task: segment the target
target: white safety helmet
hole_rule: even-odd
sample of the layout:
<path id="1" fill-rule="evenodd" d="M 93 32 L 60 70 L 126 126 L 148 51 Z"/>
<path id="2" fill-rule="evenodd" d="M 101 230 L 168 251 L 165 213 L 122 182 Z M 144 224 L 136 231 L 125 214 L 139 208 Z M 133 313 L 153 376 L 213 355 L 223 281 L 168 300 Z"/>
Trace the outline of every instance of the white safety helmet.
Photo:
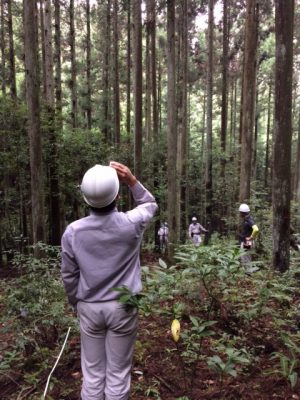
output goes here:
<path id="1" fill-rule="evenodd" d="M 244 203 L 240 205 L 239 208 L 239 212 L 245 213 L 249 213 L 250 211 L 250 209 L 248 205 Z"/>
<path id="2" fill-rule="evenodd" d="M 118 194 L 119 190 L 119 181 L 116 170 L 109 166 L 96 165 L 87 171 L 83 177 L 81 185 L 81 189 L 84 199 L 88 205 L 97 208 L 102 208 L 112 203 L 116 198 Z"/>
<path id="3" fill-rule="evenodd" d="M 197 218 L 196 217 L 192 217 L 192 221 L 195 222 L 197 221 Z"/>

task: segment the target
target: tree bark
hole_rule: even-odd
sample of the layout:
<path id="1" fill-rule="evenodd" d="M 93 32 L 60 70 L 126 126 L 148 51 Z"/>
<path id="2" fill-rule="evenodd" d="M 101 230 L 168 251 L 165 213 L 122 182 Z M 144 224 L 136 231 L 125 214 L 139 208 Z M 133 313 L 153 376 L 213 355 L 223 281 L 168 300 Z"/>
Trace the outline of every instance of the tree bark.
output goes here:
<path id="1" fill-rule="evenodd" d="M 13 100 L 16 100 L 17 96 L 16 81 L 15 60 L 14 47 L 13 30 L 12 13 L 11 6 L 12 0 L 5 0 L 7 1 L 8 20 L 8 24 L 9 46 L 9 80 L 10 90 L 11 96 Z"/>
<path id="2" fill-rule="evenodd" d="M 62 107 L 62 81 L 61 76 L 62 72 L 61 57 L 61 5 L 60 0 L 54 0 L 55 26 L 55 34 L 54 39 L 55 47 L 54 56 L 55 74 L 54 78 L 55 92 L 55 116 L 56 124 L 55 124 L 57 132 L 59 133 L 63 130 Z M 60 225 L 59 233 L 63 233 L 65 226 L 65 215 L 64 202 L 62 198 L 62 194 L 60 193 L 59 199 Z M 59 151 L 57 148 L 57 156 L 59 159 Z M 58 191 L 59 193 L 59 186 Z"/>
<path id="3" fill-rule="evenodd" d="M 5 63 L 6 59 L 5 54 L 5 44 L 6 46 L 5 37 L 6 37 L 5 32 L 5 25 L 4 6 L 4 1 L 1 1 L 1 44 L 0 42 L 1 50 L 1 85 L 2 95 L 4 96 L 6 93 L 6 67 Z"/>
<path id="4" fill-rule="evenodd" d="M 60 5 L 60 0 L 54 0 L 55 14 L 55 34 L 54 38 L 55 46 L 54 60 L 55 68 L 55 81 L 54 79 L 55 87 L 55 97 L 56 111 L 57 127 L 61 129 L 62 127 L 62 94 L 61 71 L 61 38 Z"/>
<path id="5" fill-rule="evenodd" d="M 45 64 L 46 74 L 45 78 L 46 84 L 46 103 L 49 108 L 54 109 L 54 88 L 53 65 L 53 59 L 52 36 L 52 21 L 51 4 L 51 0 L 45 0 L 44 19 L 44 32 L 45 54 Z"/>
<path id="6" fill-rule="evenodd" d="M 296 164 L 295 173 L 294 198 L 295 202 L 300 201 L 300 114 L 299 112 L 298 121 L 298 130 L 297 149 Z"/>
<path id="7" fill-rule="evenodd" d="M 177 150 L 177 164 L 178 182 L 177 199 L 176 203 L 178 208 L 177 212 L 178 222 L 177 220 L 178 232 L 178 237 L 184 241 L 185 241 L 185 229 L 181 231 L 181 226 L 185 226 L 186 214 L 185 204 L 186 194 L 186 183 L 187 175 L 186 177 L 187 155 L 187 75 L 188 53 L 188 37 L 187 14 L 188 11 L 187 6 L 187 0 L 181 0 L 179 7 L 179 33 L 180 53 L 179 64 L 178 95 L 178 121 L 177 123 L 178 127 Z"/>
<path id="8" fill-rule="evenodd" d="M 208 5 L 208 52 L 207 75 L 207 118 L 206 122 L 207 128 L 207 148 L 206 171 L 206 224 L 207 226 L 211 224 L 213 230 L 212 216 L 213 206 L 213 195 L 212 191 L 213 187 L 212 166 L 212 120 L 213 116 L 212 113 L 213 91 L 213 46 L 214 38 L 213 40 L 214 28 L 214 0 L 209 0 Z"/>
<path id="9" fill-rule="evenodd" d="M 289 267 L 290 255 L 290 211 L 291 189 L 291 154 L 292 120 L 291 110 L 292 104 L 292 84 L 293 62 L 293 30 L 294 8 L 294 0 L 275 0 L 275 34 L 276 42 L 275 65 L 275 115 L 274 138 L 272 198 L 273 222 L 273 268 L 282 272 L 286 271 Z"/>
<path id="10" fill-rule="evenodd" d="M 106 10 L 106 19 L 105 42 L 104 67 L 103 70 L 103 131 L 106 143 L 110 144 L 112 139 L 111 136 L 111 132 L 110 101 L 111 96 L 110 83 L 111 56 L 111 2 L 112 1 L 108 0 Z"/>
<path id="11" fill-rule="evenodd" d="M 47 89 L 46 88 L 47 83 L 46 82 L 46 74 L 47 76 L 46 70 L 45 49 L 44 21 L 44 0 L 40 0 L 39 2 L 40 6 L 39 10 L 40 12 L 40 44 L 42 57 L 41 59 L 41 63 L 42 69 L 41 67 L 42 73 L 42 90 L 43 98 L 45 98 Z"/>
<path id="12" fill-rule="evenodd" d="M 127 73 L 126 94 L 126 130 L 128 137 L 129 138 L 130 138 L 131 126 L 131 115 L 130 117 L 131 110 L 131 0 L 128 0 L 127 19 Z"/>
<path id="13" fill-rule="evenodd" d="M 114 58 L 114 129 L 115 143 L 118 147 L 120 144 L 120 102 L 119 79 L 119 43 L 118 20 L 118 0 L 114 0 Z"/>
<path id="14" fill-rule="evenodd" d="M 133 0 L 133 13 L 134 37 L 134 63 L 133 61 L 134 69 L 134 137 L 134 170 L 136 175 L 140 180 L 142 172 L 142 91 L 143 87 L 142 76 L 142 36 L 141 13 L 141 0 Z"/>
<path id="15" fill-rule="evenodd" d="M 176 114 L 176 94 L 175 90 L 176 80 L 175 49 L 175 0 L 167 0 L 167 68 L 168 72 L 167 93 L 167 116 L 168 118 L 167 133 L 167 207 L 169 230 L 169 246 L 168 250 L 170 259 L 172 259 L 174 254 L 174 247 L 178 241 L 178 230 L 176 213 L 177 211 L 176 199 L 177 185 L 177 170 L 176 166 L 177 150 L 177 137 Z"/>
<path id="16" fill-rule="evenodd" d="M 49 199 L 50 203 L 49 212 L 49 224 L 50 244 L 59 246 L 61 237 L 60 210 L 60 199 L 58 173 L 57 137 L 55 123 L 55 112 L 54 89 L 53 57 L 52 28 L 52 23 L 51 0 L 45 0 L 44 34 L 45 48 L 46 81 L 46 103 L 48 120 L 47 123 L 47 130 L 49 141 L 48 163 L 49 185 Z"/>
<path id="17" fill-rule="evenodd" d="M 148 144 L 152 141 L 152 126 L 151 111 L 152 105 L 151 92 L 152 94 L 151 87 L 151 71 L 150 56 L 151 58 L 150 51 L 150 31 L 151 27 L 150 20 L 150 9 L 151 3 L 149 0 L 146 4 L 146 20 L 145 24 L 146 36 L 145 41 L 146 45 L 145 58 L 145 137 Z"/>
<path id="18" fill-rule="evenodd" d="M 265 167 L 264 180 L 264 184 L 266 188 L 269 187 L 269 179 L 270 159 L 270 136 L 271 116 L 271 107 L 272 87 L 272 82 L 270 78 L 269 86 L 268 101 L 267 122 L 266 142 L 265 159 Z"/>
<path id="19" fill-rule="evenodd" d="M 92 114 L 91 91 L 91 38 L 90 15 L 90 0 L 86 0 L 86 26 L 87 30 L 86 43 L 86 82 L 87 86 L 86 109 L 87 123 L 87 127 L 90 131 L 91 130 L 92 126 Z"/>
<path id="20" fill-rule="evenodd" d="M 228 25 L 228 7 L 227 0 L 224 0 L 223 5 L 223 44 L 222 67 L 222 99 L 221 122 L 221 149 L 222 153 L 221 166 L 221 172 L 220 174 L 222 180 L 225 176 L 226 154 L 226 142 L 227 130 L 228 110 L 228 103 L 227 99 L 228 95 L 227 92 L 228 62 L 228 48 L 229 44 Z"/>
<path id="21" fill-rule="evenodd" d="M 245 45 L 244 56 L 243 77 L 242 90 L 241 123 L 240 131 L 241 141 L 240 175 L 240 183 L 239 198 L 240 202 L 244 202 L 250 200 L 250 190 L 252 155 L 252 148 L 255 104 L 256 80 L 257 52 L 258 24 L 258 0 L 247 0 L 247 13 L 245 33 Z"/>
<path id="22" fill-rule="evenodd" d="M 71 97 L 71 116 L 72 128 L 75 129 L 78 127 L 78 113 L 77 90 L 77 67 L 76 62 L 75 39 L 75 34 L 74 11 L 74 0 L 70 0 L 69 17 L 70 15 L 70 46 L 71 68 L 71 77 L 70 81 Z"/>
<path id="23" fill-rule="evenodd" d="M 44 236 L 43 185 L 42 154 L 40 130 L 40 116 L 38 60 L 37 37 L 37 25 L 36 4 L 35 0 L 26 0 L 23 5 L 24 9 L 24 26 L 25 48 L 25 64 L 26 86 L 26 99 L 28 110 L 28 129 L 30 145 L 30 160 L 31 182 L 31 196 L 32 218 L 33 242 L 35 244 L 40 241 L 44 241 L 45 235 Z M 38 255 L 38 250 L 35 250 L 35 254 Z"/>
<path id="24" fill-rule="evenodd" d="M 252 171 L 251 175 L 255 182 L 257 178 L 257 176 L 256 178 L 257 172 L 257 151 L 258 131 L 258 125 L 260 113 L 259 108 L 259 84 L 260 83 L 256 82 L 256 92 L 254 110 L 254 133 L 252 151 Z"/>

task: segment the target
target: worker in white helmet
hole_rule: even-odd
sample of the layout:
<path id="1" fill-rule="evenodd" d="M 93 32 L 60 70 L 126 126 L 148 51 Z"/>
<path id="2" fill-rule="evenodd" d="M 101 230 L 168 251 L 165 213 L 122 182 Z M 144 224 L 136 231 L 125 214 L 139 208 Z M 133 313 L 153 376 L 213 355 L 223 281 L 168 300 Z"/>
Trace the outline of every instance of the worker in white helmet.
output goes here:
<path id="1" fill-rule="evenodd" d="M 242 230 L 239 239 L 240 246 L 242 249 L 249 250 L 253 248 L 254 244 L 254 239 L 257 237 L 259 230 L 253 219 L 250 214 L 250 208 L 246 203 L 242 203 L 239 207 L 240 216 L 242 220 Z M 241 257 L 244 264 L 251 262 L 251 254 L 247 253 Z"/>
<path id="2" fill-rule="evenodd" d="M 203 232 L 207 233 L 209 231 L 205 228 L 198 222 L 196 217 L 192 217 L 192 222 L 189 226 L 188 235 L 191 239 L 193 243 L 197 246 L 198 246 L 202 243 L 201 234 Z"/>
<path id="3" fill-rule="evenodd" d="M 139 293 L 142 288 L 139 256 L 140 246 L 145 228 L 157 209 L 157 205 L 153 196 L 137 179 L 125 165 L 112 161 L 109 166 L 96 165 L 88 170 L 82 179 L 81 190 L 85 201 L 90 207 L 90 215 L 71 223 L 66 229 L 62 238 L 62 262 L 61 271 L 65 289 L 71 305 L 76 308 L 80 321 L 81 347 L 81 362 L 83 377 L 81 400 L 117 400 L 128 400 L 130 391 L 130 376 L 134 346 L 137 330 L 137 308 L 127 307 L 118 301 L 119 292 L 111 289 L 126 287 L 134 294 Z M 137 207 L 125 213 L 117 211 L 116 202 L 119 190 L 119 181 L 129 186 Z"/>
<path id="4" fill-rule="evenodd" d="M 168 223 L 166 222 L 163 223 L 161 223 L 161 225 L 158 231 L 159 243 L 160 248 L 159 246 L 161 252 L 165 252 L 168 244 L 168 233 L 169 235 Z"/>

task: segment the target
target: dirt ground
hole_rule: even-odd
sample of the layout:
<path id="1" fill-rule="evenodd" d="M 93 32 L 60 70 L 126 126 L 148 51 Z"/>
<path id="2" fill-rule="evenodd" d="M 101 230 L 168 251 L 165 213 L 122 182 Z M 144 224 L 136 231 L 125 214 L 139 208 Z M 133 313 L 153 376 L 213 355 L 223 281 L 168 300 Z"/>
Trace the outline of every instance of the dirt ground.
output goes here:
<path id="1" fill-rule="evenodd" d="M 286 380 L 279 377 L 263 375 L 270 367 L 269 360 L 269 353 L 278 346 L 275 334 L 274 341 L 267 341 L 261 336 L 257 338 L 257 332 L 247 338 L 248 342 L 260 340 L 262 351 L 259 363 L 251 367 L 245 375 L 241 374 L 237 378 L 227 377 L 221 383 L 218 378 L 207 366 L 203 361 L 199 361 L 196 366 L 189 370 L 183 364 L 180 355 L 181 345 L 176 346 L 171 338 L 169 328 L 163 319 L 150 317 L 140 319 L 139 331 L 132 373 L 132 387 L 131 400 L 141 400 L 152 399 L 173 400 L 185 397 L 191 400 L 226 399 L 235 400 L 263 400 L 278 399 L 285 400 L 300 399 L 299 389 L 292 390 Z M 78 400 L 80 391 L 81 377 L 79 358 L 79 338 L 72 338 L 68 352 L 64 357 L 63 365 L 58 368 L 55 374 L 58 381 L 51 392 L 52 399 L 61 399 Z M 67 397 L 61 397 L 61 387 L 75 388 Z M 204 343 L 203 354 L 210 352 L 208 344 Z"/>

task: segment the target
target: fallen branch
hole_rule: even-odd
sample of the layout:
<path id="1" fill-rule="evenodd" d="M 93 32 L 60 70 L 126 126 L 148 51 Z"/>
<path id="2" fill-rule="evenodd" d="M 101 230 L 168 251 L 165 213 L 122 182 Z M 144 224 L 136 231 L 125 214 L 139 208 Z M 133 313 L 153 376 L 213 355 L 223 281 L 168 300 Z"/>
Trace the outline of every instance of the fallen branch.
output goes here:
<path id="1" fill-rule="evenodd" d="M 9 375 L 1 371 L 0 370 L 0 375 L 7 377 L 9 379 L 18 386 L 20 386 L 20 384 Z"/>
<path id="2" fill-rule="evenodd" d="M 156 378 L 162 383 L 173 393 L 174 393 L 174 390 L 164 379 L 157 375 L 154 375 L 155 379 Z"/>
<path id="3" fill-rule="evenodd" d="M 22 389 L 18 395 L 17 400 L 20 400 L 27 399 L 29 394 L 30 394 L 36 390 L 36 387 L 26 387 Z"/>

